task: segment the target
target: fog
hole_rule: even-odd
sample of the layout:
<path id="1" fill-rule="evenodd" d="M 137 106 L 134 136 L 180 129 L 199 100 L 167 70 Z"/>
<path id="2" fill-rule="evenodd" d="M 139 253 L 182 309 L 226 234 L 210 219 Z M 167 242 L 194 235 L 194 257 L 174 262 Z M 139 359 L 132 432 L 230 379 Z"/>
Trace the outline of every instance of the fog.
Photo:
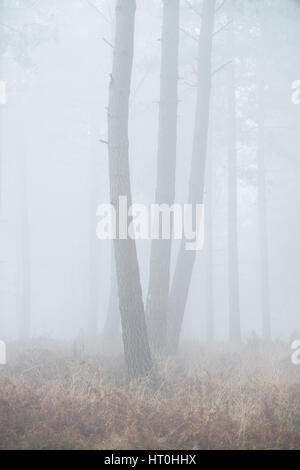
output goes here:
<path id="1" fill-rule="evenodd" d="M 300 449 L 300 315 L 299 267 L 300 263 L 300 170 L 299 147 L 300 105 L 300 0 L 0 0 L 0 449 L 168 449 Z M 105 463 L 123 463 L 115 452 Z M 134 467 L 139 461 L 128 461 Z"/>
<path id="2" fill-rule="evenodd" d="M 1 262 L 0 321 L 1 340 L 19 339 L 25 314 L 31 338 L 71 339 L 87 334 L 92 277 L 97 278 L 97 330 L 100 342 L 107 315 L 111 280 L 112 242 L 96 240 L 97 205 L 110 202 L 107 136 L 107 111 L 114 38 L 114 0 L 49 0 L 45 2 L 1 0 L 1 78 L 6 84 L 6 104 L 1 104 Z M 228 230 L 227 69 L 234 63 L 236 111 L 238 270 L 242 338 L 262 334 L 261 261 L 259 226 L 259 165 L 258 161 L 259 83 L 263 81 L 264 99 L 264 160 L 267 232 L 265 245 L 268 279 L 272 338 L 287 338 L 299 327 L 300 292 L 297 279 L 300 259 L 299 188 L 300 167 L 298 152 L 300 108 L 292 102 L 292 85 L 299 77 L 300 5 L 295 1 L 229 1 L 216 13 L 212 51 L 212 82 L 209 136 L 204 203 L 212 215 L 211 233 L 214 330 L 214 340 L 226 341 L 228 337 Z M 149 205 L 155 201 L 160 80 L 162 5 L 160 1 L 137 0 L 135 46 L 130 102 L 129 127 L 131 188 L 134 202 Z M 201 9 L 201 2 L 182 2 L 180 20 L 176 186 L 176 203 L 187 203 L 197 89 L 196 85 L 197 43 L 201 21 L 194 9 Z M 181 339 L 205 342 L 207 338 L 208 290 L 206 236 L 204 248 L 197 254 L 185 313 Z M 144 304 L 146 301 L 149 278 L 150 241 L 137 241 Z M 173 242 L 171 277 L 174 272 L 180 242 Z"/>

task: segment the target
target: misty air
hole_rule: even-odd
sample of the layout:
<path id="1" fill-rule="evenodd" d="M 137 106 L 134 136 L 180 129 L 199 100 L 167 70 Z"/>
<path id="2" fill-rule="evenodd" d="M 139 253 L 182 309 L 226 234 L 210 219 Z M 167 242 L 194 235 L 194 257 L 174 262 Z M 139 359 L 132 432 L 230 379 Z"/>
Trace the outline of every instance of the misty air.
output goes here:
<path id="1" fill-rule="evenodd" d="M 202 450 L 300 450 L 300 441 L 300 197 L 300 163 L 299 142 L 300 120 L 300 0 L 0 0 L 0 450 L 102 450 L 105 465 L 197 464 Z"/>

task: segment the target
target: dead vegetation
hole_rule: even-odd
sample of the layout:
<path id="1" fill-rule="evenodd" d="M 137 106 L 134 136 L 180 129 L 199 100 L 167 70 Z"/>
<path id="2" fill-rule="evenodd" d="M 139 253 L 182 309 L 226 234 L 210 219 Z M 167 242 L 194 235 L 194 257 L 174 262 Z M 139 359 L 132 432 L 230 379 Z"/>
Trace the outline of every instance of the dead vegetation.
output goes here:
<path id="1" fill-rule="evenodd" d="M 61 350 L 55 352 L 32 345 L 23 350 L 12 345 L 9 364 L 0 370 L 0 449 L 221 449 L 300 449 L 300 367 L 291 365 L 289 346 L 280 343 L 266 344 L 254 341 L 235 349 L 222 345 L 211 348 L 195 346 L 189 346 L 188 351 L 175 359 L 157 359 L 156 386 L 151 388 L 148 383 L 139 384 L 128 388 L 125 382 L 122 357 L 90 356 Z"/>

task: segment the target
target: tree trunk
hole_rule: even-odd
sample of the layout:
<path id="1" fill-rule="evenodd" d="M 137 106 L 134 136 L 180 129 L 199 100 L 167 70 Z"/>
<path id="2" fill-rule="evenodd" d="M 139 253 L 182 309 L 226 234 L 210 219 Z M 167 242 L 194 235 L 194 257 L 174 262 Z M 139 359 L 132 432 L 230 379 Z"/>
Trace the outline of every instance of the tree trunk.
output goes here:
<path id="1" fill-rule="evenodd" d="M 238 224 L 237 226 L 238 214 L 237 174 L 236 119 L 236 104 L 234 66 L 234 61 L 228 67 L 228 150 L 228 275 L 229 315 L 229 339 L 233 342 L 240 342 L 241 338 L 240 312 L 239 297 L 239 267 L 238 244 Z M 233 35 L 231 31 L 229 34 L 229 46 L 231 47 L 233 43 Z"/>
<path id="2" fill-rule="evenodd" d="M 194 205 L 203 203 L 204 189 L 204 179 L 207 149 L 207 145 L 209 118 L 211 83 L 211 59 L 216 0 L 204 0 L 203 4 L 202 19 L 202 23 L 198 47 L 198 72 L 197 95 L 193 148 L 190 177 L 189 190 L 189 203 Z M 168 345 L 170 352 L 176 352 L 178 348 L 181 330 L 194 266 L 196 257 L 196 251 L 186 251 L 184 239 L 180 248 L 169 298 L 168 321 Z"/>
<path id="3" fill-rule="evenodd" d="M 171 206 L 174 202 L 175 196 L 176 161 L 177 137 L 178 82 L 179 25 L 180 0 L 163 0 L 163 9 L 162 48 L 159 117 L 158 155 L 157 162 L 157 173 L 156 204 L 167 204 Z M 169 293 L 171 250 L 171 240 L 153 240 L 151 248 L 149 286 L 146 311 L 149 324 L 150 340 L 155 350 L 162 351 L 166 346 L 168 297 Z"/>
<path id="4" fill-rule="evenodd" d="M 94 123 L 95 119 L 93 112 L 91 116 L 90 135 L 90 242 L 89 265 L 89 281 L 88 314 L 88 336 L 93 337 L 97 335 L 99 314 L 99 296 L 100 274 L 100 243 L 96 236 L 96 211 L 98 200 L 98 192 L 100 174 L 97 163 L 98 157 L 97 153 L 98 149 L 96 145 L 97 141 L 97 134 Z"/>
<path id="5" fill-rule="evenodd" d="M 130 92 L 134 45 L 135 14 L 136 6 L 135 0 L 118 0 L 116 8 L 116 26 L 113 61 L 113 67 L 110 84 L 108 116 L 108 143 L 111 202 L 115 209 L 119 221 L 119 196 L 126 196 L 130 207 L 132 203 L 130 182 L 129 161 L 128 122 Z M 151 374 L 152 365 L 145 318 L 136 247 L 135 241 L 131 239 L 115 239 L 114 248 L 118 288 L 124 350 L 129 380 Z"/>
<path id="6" fill-rule="evenodd" d="M 27 181 L 28 177 L 27 170 L 27 158 L 28 152 L 27 137 L 29 132 L 24 123 L 26 122 L 26 113 L 23 114 L 19 108 L 20 115 L 24 117 L 20 121 L 22 140 L 21 139 L 22 144 L 18 147 L 20 170 L 20 187 L 20 239 L 19 264 L 18 268 L 19 272 L 18 301 L 19 327 L 19 338 L 22 340 L 29 340 L 31 333 L 31 257 L 29 227 L 28 204 L 28 192 Z M 18 107 L 23 106 L 18 103 Z M 28 107 L 24 104 L 24 108 Z"/>
<path id="7" fill-rule="evenodd" d="M 2 156 L 3 150 L 3 107 L 6 105 L 0 101 L 0 218 L 2 215 L 2 196 L 3 198 L 2 189 L 3 186 L 2 181 L 2 167 L 3 161 L 2 163 L 3 158 L 3 154 Z M 0 63 L 0 72 L 1 70 L 1 61 Z M 0 11 L 1 13 L 1 9 Z"/>
<path id="8" fill-rule="evenodd" d="M 211 130 L 210 132 L 207 169 L 206 178 L 205 214 L 205 265 L 206 287 L 206 338 L 208 343 L 214 342 L 214 307 L 213 284 L 213 210 L 213 155 Z"/>
<path id="9" fill-rule="evenodd" d="M 260 263 L 260 277 L 262 319 L 262 335 L 265 340 L 271 340 L 271 334 L 270 306 L 269 295 L 269 268 L 268 245 L 267 216 L 267 205 L 266 182 L 265 159 L 265 125 L 264 88 L 263 71 L 260 69 L 259 84 L 259 95 L 258 138 L 257 160 L 258 166 L 258 199 L 259 221 L 259 241 Z"/>
<path id="10" fill-rule="evenodd" d="M 265 33 L 267 26 L 267 18 L 264 9 L 259 10 L 260 26 L 259 51 L 257 64 L 258 86 L 258 141 L 257 154 L 258 176 L 258 204 L 259 226 L 260 284 L 261 311 L 262 319 L 262 335 L 265 340 L 271 340 L 271 324 L 270 301 L 269 274 L 269 257 L 268 252 L 269 248 L 268 241 L 267 216 L 267 195 L 266 180 L 265 157 L 265 66 Z"/>
<path id="11" fill-rule="evenodd" d="M 110 288 L 108 309 L 107 314 L 106 321 L 104 327 L 103 333 L 105 338 L 109 340 L 114 338 L 118 335 L 120 327 L 120 314 L 118 298 L 118 289 L 116 272 L 115 263 L 114 248 L 112 245 L 111 260 Z"/>
<path id="12" fill-rule="evenodd" d="M 2 214 L 2 161 L 3 155 L 2 157 L 3 147 L 3 115 L 2 117 L 3 111 L 3 106 L 6 104 L 2 101 L 4 101 L 5 95 L 0 97 L 0 218 Z M 3 78 L 2 75 L 3 71 L 2 60 L 3 55 L 1 53 L 0 58 L 0 80 L 4 79 Z M 0 16 L 3 20 L 3 2 L 1 2 L 0 5 Z M 2 91 L 4 95 L 5 94 L 5 84 L 3 84 L 3 89 Z"/>

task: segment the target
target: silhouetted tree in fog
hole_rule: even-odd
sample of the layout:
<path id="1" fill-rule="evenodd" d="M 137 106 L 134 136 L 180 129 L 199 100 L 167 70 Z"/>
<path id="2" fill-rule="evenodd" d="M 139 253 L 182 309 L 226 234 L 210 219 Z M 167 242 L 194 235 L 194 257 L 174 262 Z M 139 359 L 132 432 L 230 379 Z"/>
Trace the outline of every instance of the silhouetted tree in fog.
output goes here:
<path id="1" fill-rule="evenodd" d="M 8 87 L 8 94 L 7 111 L 15 113 L 15 124 L 19 132 L 14 131 L 14 139 L 17 156 L 18 170 L 19 225 L 17 254 L 16 293 L 16 306 L 18 321 L 18 335 L 20 340 L 29 340 L 31 335 L 32 313 L 32 295 L 31 291 L 32 279 L 31 245 L 29 211 L 29 192 L 28 188 L 30 135 L 34 134 L 29 124 L 30 104 L 25 97 L 29 87 L 29 80 L 21 84 L 21 77 L 16 75 L 14 84 L 10 83 Z M 1 18 L 0 29 L 0 60 L 4 57 L 8 59 L 18 67 L 22 67 L 23 71 L 35 70 L 37 64 L 33 58 L 33 52 L 43 43 L 53 39 L 53 34 L 56 28 L 54 20 L 54 15 L 49 13 L 52 9 L 47 2 L 33 2 L 25 0 L 12 0 L 6 2 L 0 1 L 0 14 Z M 1 160 L 0 163 L 0 211 L 2 202 L 1 171 Z M 10 92 L 15 87 L 15 96 Z M 2 122 L 0 121 L 1 130 L 0 136 L 2 131 Z M 35 21 L 30 20 L 34 17 Z"/>
<path id="2" fill-rule="evenodd" d="M 203 203 L 204 189 L 204 179 L 207 149 L 211 85 L 211 61 L 214 23 L 215 17 L 216 0 L 203 0 L 201 28 L 198 46 L 198 62 L 197 95 L 193 146 L 189 188 L 189 203 L 194 205 Z M 168 323 L 168 342 L 170 351 L 176 351 L 178 348 L 183 319 L 196 256 L 196 251 L 186 251 L 185 246 L 185 242 L 183 242 L 180 248 L 169 298 Z"/>
<path id="3" fill-rule="evenodd" d="M 233 25 L 231 25 L 228 35 L 229 48 L 232 52 L 231 56 L 232 61 L 227 68 L 227 77 L 228 83 L 227 87 L 228 97 L 228 113 L 227 117 L 228 133 L 228 284 L 229 306 L 229 339 L 234 342 L 239 342 L 241 338 L 240 311 L 239 292 L 239 267 L 238 244 L 238 201 L 237 186 L 238 182 L 237 175 L 237 142 L 236 119 L 236 98 L 235 77 L 234 54 L 234 36 Z"/>
<path id="4" fill-rule="evenodd" d="M 111 258 L 110 269 L 110 289 L 108 307 L 106 319 L 103 332 L 105 339 L 110 340 L 118 336 L 120 325 L 120 314 L 118 298 L 118 289 L 115 264 L 114 247 L 112 246 Z"/>
<path id="5" fill-rule="evenodd" d="M 28 192 L 28 167 L 29 145 L 28 136 L 30 132 L 30 128 L 26 119 L 26 109 L 28 109 L 28 102 L 22 98 L 20 91 L 16 97 L 9 105 L 14 107 L 18 117 L 16 121 L 19 131 L 18 141 L 16 143 L 16 147 L 18 166 L 18 170 L 19 208 L 20 212 L 19 219 L 19 234 L 17 252 L 17 304 L 18 326 L 18 335 L 20 340 L 29 340 L 31 333 L 31 258 L 30 233 L 29 213 Z"/>
<path id="6" fill-rule="evenodd" d="M 205 245 L 204 249 L 205 263 L 205 275 L 206 281 L 205 285 L 206 295 L 206 338 L 208 342 L 213 342 L 215 334 L 214 321 L 214 304 L 213 281 L 214 272 L 213 265 L 213 165 L 212 132 L 211 128 L 209 132 L 208 155 L 208 160 L 206 172 L 205 201 Z"/>
<path id="7" fill-rule="evenodd" d="M 259 243 L 260 265 L 260 282 L 261 300 L 262 322 L 262 334 L 264 339 L 271 340 L 270 298 L 269 277 L 269 254 L 267 220 L 267 194 L 266 181 L 265 158 L 265 90 L 264 67 L 264 60 L 266 60 L 264 53 L 264 34 L 263 32 L 264 24 L 261 24 L 260 47 L 258 62 L 258 119 L 257 117 L 258 129 L 257 156 L 258 174 L 258 200 L 259 222 Z"/>
<path id="8" fill-rule="evenodd" d="M 132 202 L 130 180 L 129 159 L 128 124 L 129 104 L 134 46 L 135 15 L 136 5 L 135 0 L 118 0 L 116 7 L 116 27 L 113 58 L 113 64 L 109 90 L 108 128 L 109 167 L 111 202 L 116 210 L 118 221 L 119 217 L 119 196 L 127 196 L 129 207 Z M 125 358 L 129 380 L 147 375 L 151 372 L 152 365 L 145 318 L 136 247 L 135 241 L 129 238 L 125 240 L 119 239 L 114 240 L 114 248 L 118 286 L 118 290 Z"/>
<path id="9" fill-rule="evenodd" d="M 2 114 L 4 103 L 1 102 L 1 99 L 0 102 L 0 219 L 1 221 L 2 209 L 2 146 L 3 148 L 2 139 Z M 4 81 L 3 80 L 3 75 L 2 77 L 3 70 L 2 63 L 3 45 L 2 47 L 2 51 L 0 48 L 0 80 Z M 3 5 L 1 1 L 0 6 L 0 17 L 3 18 Z M 1 41 L 1 37 L 0 35 L 0 39 Z"/>
<path id="10" fill-rule="evenodd" d="M 179 24 L 179 16 L 180 4 L 179 0 L 163 0 L 162 54 L 161 59 L 160 99 L 159 110 L 159 126 L 157 171 L 156 204 L 167 204 L 171 206 L 174 202 L 175 194 L 176 160 L 177 136 L 178 81 Z M 171 247 L 171 240 L 153 240 L 151 249 L 149 286 L 146 311 L 148 320 L 150 339 L 155 349 L 162 350 L 166 347 L 167 327 L 167 317 L 170 275 Z"/>
<path id="11" fill-rule="evenodd" d="M 96 335 L 98 330 L 98 324 L 100 308 L 99 302 L 100 268 L 100 250 L 99 241 L 96 236 L 95 227 L 95 215 L 99 193 L 98 189 L 100 177 L 99 165 L 97 165 L 99 158 L 98 152 L 99 148 L 99 143 L 97 137 L 96 117 L 92 111 L 91 113 L 90 121 L 89 138 L 90 162 L 90 228 L 90 238 L 89 267 L 89 284 L 88 307 L 88 334 L 91 338 Z"/>

